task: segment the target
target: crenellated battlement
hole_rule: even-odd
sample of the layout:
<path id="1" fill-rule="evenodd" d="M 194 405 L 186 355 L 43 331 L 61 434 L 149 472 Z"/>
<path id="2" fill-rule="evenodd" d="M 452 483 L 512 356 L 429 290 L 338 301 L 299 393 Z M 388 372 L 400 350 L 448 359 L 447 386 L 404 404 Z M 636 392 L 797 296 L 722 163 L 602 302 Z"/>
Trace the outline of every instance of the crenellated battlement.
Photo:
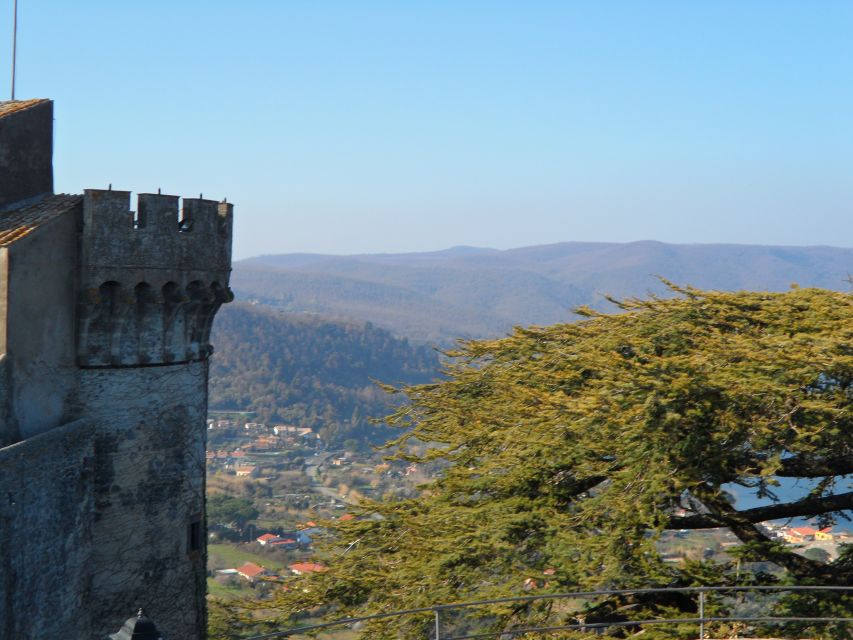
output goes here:
<path id="1" fill-rule="evenodd" d="M 230 269 L 233 206 L 229 203 L 197 198 L 182 198 L 173 195 L 139 194 L 135 212 L 130 209 L 130 192 L 88 189 L 84 196 L 82 239 L 82 256 L 84 267 L 199 270 L 203 271 Z"/>
<path id="2" fill-rule="evenodd" d="M 205 359 L 211 351 L 209 336 L 213 318 L 220 305 L 234 298 L 229 287 L 233 206 L 225 202 L 160 194 L 139 194 L 136 211 L 130 210 L 130 191 L 85 190 L 81 234 L 80 292 L 78 303 L 78 365 L 88 367 L 131 366 L 174 363 Z"/>

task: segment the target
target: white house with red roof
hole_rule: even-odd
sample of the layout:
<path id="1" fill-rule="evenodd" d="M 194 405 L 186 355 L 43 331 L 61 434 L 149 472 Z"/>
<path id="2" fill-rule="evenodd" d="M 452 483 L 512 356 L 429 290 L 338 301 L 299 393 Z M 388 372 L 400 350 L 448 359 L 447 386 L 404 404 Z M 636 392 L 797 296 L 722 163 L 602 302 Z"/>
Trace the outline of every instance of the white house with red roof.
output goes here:
<path id="1" fill-rule="evenodd" d="M 327 571 L 327 567 L 321 564 L 312 562 L 300 562 L 289 565 L 289 569 L 296 575 L 304 575 L 317 572 L 323 572 Z"/>
<path id="2" fill-rule="evenodd" d="M 247 562 L 236 569 L 237 573 L 251 583 L 254 583 L 257 579 L 270 574 L 264 567 L 251 562 Z"/>
<path id="3" fill-rule="evenodd" d="M 255 539 L 260 545 L 265 546 L 273 543 L 280 540 L 279 536 L 271 533 L 266 533 Z"/>
<path id="4" fill-rule="evenodd" d="M 237 477 L 258 477 L 258 470 L 256 466 L 252 465 L 238 465 L 235 471 Z"/>

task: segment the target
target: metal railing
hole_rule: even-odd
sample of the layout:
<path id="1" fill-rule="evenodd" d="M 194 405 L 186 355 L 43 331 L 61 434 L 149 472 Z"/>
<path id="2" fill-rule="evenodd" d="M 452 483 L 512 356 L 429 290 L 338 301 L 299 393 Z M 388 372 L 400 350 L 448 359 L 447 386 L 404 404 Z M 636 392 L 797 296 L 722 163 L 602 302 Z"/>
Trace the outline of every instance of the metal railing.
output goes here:
<path id="1" fill-rule="evenodd" d="M 706 624 L 714 622 L 780 623 L 791 622 L 832 623 L 848 623 L 853 629 L 853 617 L 743 616 L 705 616 L 707 593 L 770 592 L 776 593 L 826 591 L 853 593 L 853 586 L 775 586 L 729 586 L 650 588 L 572 592 L 530 595 L 436 605 L 348 618 L 294 628 L 250 637 L 245 640 L 268 640 L 287 637 L 365 622 L 421 614 L 432 613 L 434 620 L 432 633 L 427 636 L 430 640 L 468 640 L 492 638 L 508 639 L 526 633 L 538 633 L 574 630 L 590 630 L 621 627 L 668 624 L 697 624 L 699 640 L 706 640 Z M 448 635 L 443 633 L 442 615 L 451 611 L 475 608 L 490 605 L 604 596 L 655 594 L 670 594 L 674 593 L 695 594 L 697 598 L 697 616 L 682 618 L 660 618 L 637 620 L 594 622 L 518 628 L 462 635 Z"/>

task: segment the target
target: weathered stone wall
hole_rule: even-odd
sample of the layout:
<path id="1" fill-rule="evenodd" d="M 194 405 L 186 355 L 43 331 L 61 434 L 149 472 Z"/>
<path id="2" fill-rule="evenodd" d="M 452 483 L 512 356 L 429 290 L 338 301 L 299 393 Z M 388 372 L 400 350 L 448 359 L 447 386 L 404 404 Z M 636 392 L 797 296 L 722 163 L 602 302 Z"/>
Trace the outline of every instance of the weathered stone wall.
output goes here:
<path id="1" fill-rule="evenodd" d="M 43 101 L 0 118 L 0 210 L 13 203 L 53 192 L 52 149 L 53 102 Z"/>
<path id="2" fill-rule="evenodd" d="M 75 346 L 75 314 L 77 267 L 77 227 L 80 211 L 70 211 L 1 250 L 5 255 L 0 262 L 0 276 L 8 305 L 5 326 L 0 331 L 5 339 L 6 364 L 8 376 L 6 430 L 22 439 L 44 432 L 79 416 L 72 416 L 69 405 L 76 385 Z"/>
<path id="3" fill-rule="evenodd" d="M 0 450 L 0 637 L 24 640 L 48 637 L 61 628 L 65 637 L 101 639 L 116 631 L 129 614 L 141 606 L 155 619 L 167 638 L 194 640 L 205 637 L 206 530 L 204 520 L 204 484 L 207 389 L 207 361 L 159 366 L 75 369 L 77 388 L 67 409 L 86 419 L 40 434 Z"/>
<path id="4" fill-rule="evenodd" d="M 0 450 L 0 618 L 0 637 L 11 640 L 54 638 L 91 638 L 90 619 L 79 612 L 85 611 L 90 595 L 88 572 L 92 548 L 94 485 L 94 431 L 91 422 L 80 420 Z"/>
<path id="5" fill-rule="evenodd" d="M 166 638 L 188 640 L 205 637 L 205 589 L 204 468 L 205 462 L 207 361 L 186 364 L 142 367 L 80 369 L 79 410 L 97 425 L 96 445 L 95 514 L 90 565 L 91 585 L 90 610 L 94 632 L 103 634 L 115 631 L 131 611 L 141 607 L 155 620 Z"/>

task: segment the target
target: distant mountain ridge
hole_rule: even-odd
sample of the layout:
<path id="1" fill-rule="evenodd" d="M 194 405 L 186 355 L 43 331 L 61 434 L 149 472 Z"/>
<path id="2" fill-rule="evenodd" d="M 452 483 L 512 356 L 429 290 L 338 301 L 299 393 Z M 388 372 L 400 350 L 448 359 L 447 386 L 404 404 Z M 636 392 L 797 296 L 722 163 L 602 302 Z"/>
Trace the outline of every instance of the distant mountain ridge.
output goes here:
<path id="1" fill-rule="evenodd" d="M 426 253 L 349 255 L 293 254 L 261 256 L 236 262 L 231 283 L 240 298 L 256 300 L 285 310 L 372 322 L 402 336 L 421 341 L 447 345 L 453 338 L 497 336 L 511 329 L 512 325 L 545 324 L 572 320 L 571 310 L 583 304 L 607 310 L 606 296 L 624 297 L 668 294 L 658 275 L 682 285 L 725 290 L 785 290 L 793 284 L 843 290 L 851 287 L 847 279 L 853 270 L 853 248 L 713 244 L 680 245 L 651 241 L 620 244 L 569 242 L 504 250 L 464 247 Z"/>

